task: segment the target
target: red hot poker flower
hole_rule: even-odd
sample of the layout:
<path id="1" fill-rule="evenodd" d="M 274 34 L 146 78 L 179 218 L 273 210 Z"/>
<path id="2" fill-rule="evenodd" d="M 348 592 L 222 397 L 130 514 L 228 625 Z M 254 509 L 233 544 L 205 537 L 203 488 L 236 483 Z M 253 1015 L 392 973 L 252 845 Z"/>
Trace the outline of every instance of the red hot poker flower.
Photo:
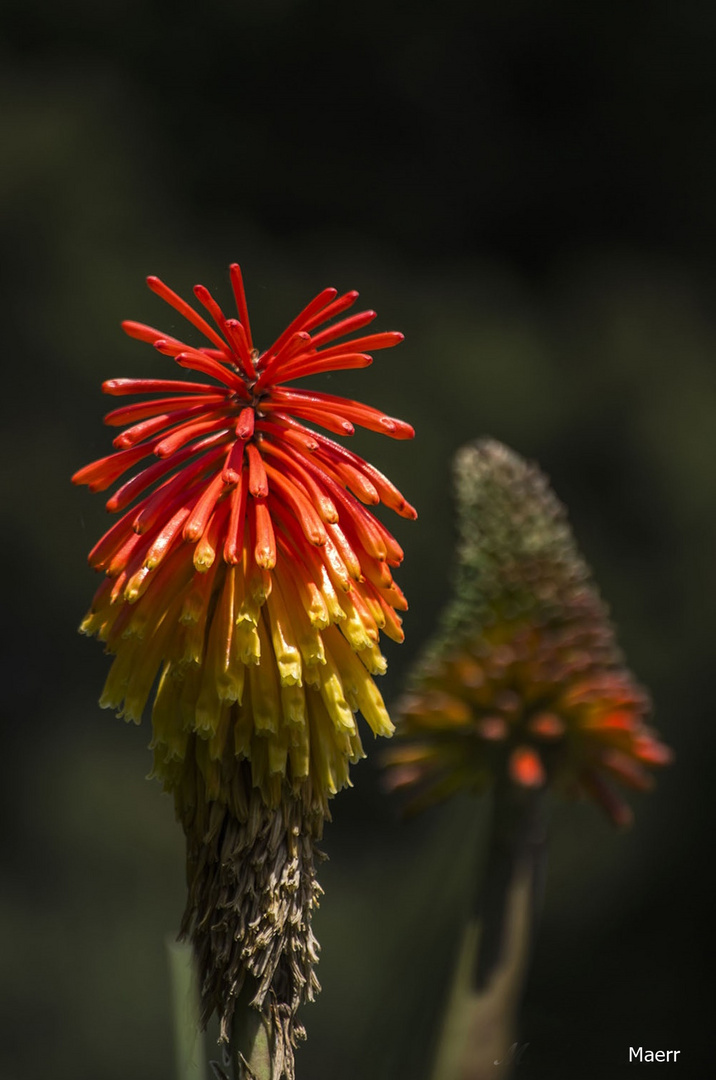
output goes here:
<path id="1" fill-rule="evenodd" d="M 72 481 L 102 492 L 137 464 L 142 466 L 109 497 L 107 509 L 122 516 L 91 550 L 90 564 L 106 574 L 82 630 L 97 634 L 115 656 L 101 703 L 138 722 L 159 669 L 161 678 L 153 709 L 156 772 L 172 791 L 185 782 L 189 735 L 197 733 L 201 776 L 214 798 L 223 786 L 221 760 L 228 753 L 251 761 L 253 778 L 268 803 L 275 803 L 284 776 L 296 783 L 310 779 L 313 796 L 321 803 L 348 781 L 347 763 L 362 755 L 353 713 L 359 708 L 375 732 L 388 735 L 393 728 L 371 676 L 386 668 L 378 644 L 380 630 L 397 641 L 403 638 L 398 612 L 407 605 L 391 574 L 403 557 L 398 543 L 366 507 L 382 502 L 405 518 L 415 518 L 415 511 L 385 476 L 354 453 L 304 423 L 341 435 L 353 434 L 355 424 L 402 440 L 414 437 L 413 427 L 356 401 L 283 384 L 314 374 L 369 365 L 374 351 L 399 344 L 400 332 L 361 333 L 377 315 L 372 310 L 345 316 L 359 295 L 325 288 L 262 353 L 253 344 L 241 272 L 235 263 L 229 270 L 239 318 L 227 316 L 206 288 L 197 284 L 194 293 L 207 318 L 155 277 L 148 278 L 149 288 L 184 317 L 209 343 L 196 348 L 142 323 L 125 321 L 123 330 L 201 377 L 201 381 L 111 378 L 102 389 L 111 396 L 144 395 L 143 401 L 118 407 L 105 417 L 107 425 L 125 428 L 114 440 L 116 452 L 77 471 Z"/>
<path id="2" fill-rule="evenodd" d="M 401 333 L 361 333 L 375 317 L 373 310 L 345 316 L 359 294 L 326 289 L 313 300 L 263 353 L 254 347 L 239 266 L 230 269 L 238 317 L 227 317 L 204 286 L 194 288 L 206 318 L 153 276 L 148 285 L 208 341 L 197 348 L 143 324 L 125 321 L 124 330 L 196 374 L 197 382 L 166 379 L 111 379 L 102 387 L 110 396 L 143 395 L 142 400 L 110 411 L 105 422 L 124 429 L 114 441 L 116 452 L 79 470 L 72 480 L 101 492 L 139 465 L 106 502 L 108 511 L 122 515 L 90 552 L 90 564 L 105 575 L 81 630 L 98 635 L 115 657 L 100 703 L 138 722 L 159 673 L 152 715 L 155 773 L 171 793 L 186 834 L 189 895 L 181 932 L 191 937 L 200 963 L 204 1023 L 217 1010 L 223 1039 L 229 1038 L 235 1005 L 248 979 L 251 1001 L 273 1033 L 277 1075 L 293 1077 L 293 1046 L 303 1032 L 295 1010 L 316 995 L 317 948 L 310 921 L 320 893 L 315 874 L 316 848 L 330 796 L 347 783 L 349 764 L 364 756 L 354 714 L 359 710 L 376 734 L 389 735 L 394 729 L 372 677 L 386 670 L 378 635 L 403 640 L 399 611 L 408 607 L 391 574 L 404 553 L 370 508 L 381 502 L 407 519 L 417 514 L 384 474 L 310 424 L 338 435 L 351 435 L 355 424 L 400 439 L 413 438 L 411 426 L 355 401 L 289 385 L 304 376 L 370 365 L 372 352 L 400 343 Z"/>

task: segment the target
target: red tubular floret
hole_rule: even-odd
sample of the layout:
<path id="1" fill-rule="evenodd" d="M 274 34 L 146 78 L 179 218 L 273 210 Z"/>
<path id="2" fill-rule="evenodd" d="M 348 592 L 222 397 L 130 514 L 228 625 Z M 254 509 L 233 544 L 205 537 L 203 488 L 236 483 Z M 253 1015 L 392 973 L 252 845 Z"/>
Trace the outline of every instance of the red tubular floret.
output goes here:
<path id="1" fill-rule="evenodd" d="M 241 561 L 244 543 L 244 528 L 248 486 L 246 474 L 242 473 L 230 496 L 231 504 L 229 520 L 224 548 L 224 561 L 233 566 Z"/>
<path id="2" fill-rule="evenodd" d="M 278 353 L 282 347 L 297 331 L 308 330 L 308 325 L 314 317 L 329 305 L 337 295 L 337 290 L 330 287 L 325 289 L 320 293 L 297 315 L 276 340 L 270 349 L 266 350 L 266 355 L 272 356 Z"/>
<path id="3" fill-rule="evenodd" d="M 219 498 L 226 488 L 220 472 L 211 481 L 202 493 L 195 505 L 183 528 L 183 536 L 186 541 L 193 542 L 199 539 L 203 534 Z"/>
<path id="4" fill-rule="evenodd" d="M 261 403 L 262 410 L 270 413 L 274 411 L 281 411 L 282 418 L 286 417 L 284 409 L 288 408 L 293 414 L 292 418 L 299 417 L 321 426 L 334 433 L 350 436 L 354 434 L 355 430 L 349 420 L 339 414 L 310 403 L 295 405 L 291 402 L 281 401 L 273 401 L 269 399 Z M 301 425 L 297 425 L 304 430 Z"/>
<path id="5" fill-rule="evenodd" d="M 223 399 L 219 404 L 209 408 L 202 404 L 173 412 L 168 412 L 145 420 L 127 429 L 113 440 L 113 445 L 119 448 L 124 448 L 132 446 L 160 432 L 174 424 L 182 423 L 195 417 L 203 417 L 207 419 L 227 413 Z"/>
<path id="6" fill-rule="evenodd" d="M 104 422 L 109 426 L 121 426 L 132 421 L 137 422 L 161 413 L 174 412 L 200 405 L 211 407 L 226 400 L 226 392 L 222 392 L 215 388 L 215 392 L 211 394 L 194 395 L 171 398 L 161 398 L 143 402 L 137 402 L 112 411 L 104 417 Z"/>
<path id="7" fill-rule="evenodd" d="M 279 471 L 267 463 L 266 468 L 273 491 L 296 517 L 307 540 L 312 544 L 318 546 L 325 544 L 326 540 L 326 528 L 311 503 L 295 484 Z"/>
<path id="8" fill-rule="evenodd" d="M 219 392 L 215 385 L 195 383 L 179 380 L 128 378 L 116 378 L 105 381 L 102 385 L 102 391 L 108 395 L 121 396 L 132 394 L 177 392 L 188 393 L 194 391 L 200 392 L 215 393 Z M 167 335 L 159 335 L 159 340 L 165 339 Z"/>
<path id="9" fill-rule="evenodd" d="M 340 353 L 323 354 L 319 353 L 309 358 L 301 357 L 287 364 L 280 371 L 281 380 L 289 380 L 306 377 L 310 375 L 338 370 L 362 369 L 371 365 L 373 361 L 372 357 L 365 353 L 355 352 L 357 353 Z"/>
<path id="10" fill-rule="evenodd" d="M 269 571 L 275 567 L 277 557 L 276 540 L 268 506 L 264 500 L 253 500 L 255 520 L 254 532 L 256 540 L 254 551 L 254 557 L 258 566 Z"/>
<path id="11" fill-rule="evenodd" d="M 122 485 L 108 501 L 106 505 L 107 510 L 112 513 L 119 511 L 129 504 L 139 494 L 167 473 L 178 467 L 195 454 L 226 442 L 228 438 L 227 433 L 220 433 L 208 437 L 190 446 L 185 447 L 169 458 L 158 461 L 144 469 Z"/>
<path id="12" fill-rule="evenodd" d="M 355 302 L 359 295 L 358 291 L 352 290 L 334 300 L 324 308 L 303 323 L 302 329 L 308 332 L 351 307 Z"/>
<path id="13" fill-rule="evenodd" d="M 93 462 L 79 470 L 72 477 L 72 482 L 76 484 L 87 484 L 92 492 L 105 490 L 124 472 L 154 451 L 158 441 L 158 438 L 134 448 L 123 450 Z"/>
<path id="14" fill-rule="evenodd" d="M 230 265 L 230 279 L 240 321 L 245 331 L 247 341 L 250 351 L 252 348 L 252 340 L 245 292 L 241 270 L 239 264 L 235 263 Z"/>
<path id="15" fill-rule="evenodd" d="M 185 301 L 156 276 L 151 275 L 146 279 L 149 288 L 174 308 L 206 337 L 221 349 L 226 349 L 225 342 L 201 316 Z"/>
<path id="16" fill-rule="evenodd" d="M 195 438 L 227 427 L 227 416 L 215 419 L 183 425 L 156 443 L 154 451 L 159 457 L 166 458 Z"/>
<path id="17" fill-rule="evenodd" d="M 186 499 L 203 485 L 205 480 L 204 474 L 213 468 L 217 460 L 226 451 L 220 447 L 169 479 L 136 507 L 133 527 L 136 532 L 141 534 L 149 531 L 163 520 L 167 520 Z"/>
<path id="18" fill-rule="evenodd" d="M 375 319 L 377 315 L 376 311 L 369 310 L 349 317 L 336 323 L 312 337 L 313 348 L 319 348 L 331 341 L 363 328 Z"/>
<path id="19" fill-rule="evenodd" d="M 260 453 L 258 449 L 253 443 L 249 443 L 246 447 L 249 468 L 248 472 L 249 486 L 249 491 L 254 498 L 265 498 L 269 492 L 269 488 L 266 470 Z"/>

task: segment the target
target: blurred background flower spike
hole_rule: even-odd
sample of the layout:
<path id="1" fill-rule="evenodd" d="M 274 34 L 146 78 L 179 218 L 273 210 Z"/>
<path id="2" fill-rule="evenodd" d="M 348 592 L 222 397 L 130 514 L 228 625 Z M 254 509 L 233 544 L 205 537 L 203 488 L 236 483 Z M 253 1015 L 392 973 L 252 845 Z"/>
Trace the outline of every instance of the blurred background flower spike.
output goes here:
<path id="1" fill-rule="evenodd" d="M 411 810 L 421 809 L 460 791 L 492 791 L 492 821 L 486 861 L 470 924 L 466 930 L 436 1060 L 434 1080 L 478 1080 L 510 1071 L 514 1020 L 542 887 L 546 845 L 544 795 L 549 791 L 593 798 L 616 826 L 628 825 L 632 814 L 620 788 L 641 791 L 651 787 L 651 768 L 668 763 L 672 754 L 646 723 L 650 700 L 624 665 L 606 609 L 573 539 L 564 510 L 539 469 L 496 441 L 483 440 L 460 449 L 455 461 L 459 538 L 455 593 L 398 709 L 397 743 L 384 753 L 388 785 L 407 794 Z"/>
<path id="2" fill-rule="evenodd" d="M 645 722 L 651 704 L 625 666 L 605 607 L 573 539 L 565 514 L 542 472 L 499 443 L 487 439 L 461 449 L 455 461 L 459 533 L 455 597 L 415 673 L 409 692 L 399 705 L 399 743 L 386 752 L 391 786 L 407 790 L 417 809 L 465 787 L 478 792 L 505 779 L 522 790 L 553 788 L 569 794 L 592 796 L 616 825 L 629 824 L 632 814 L 618 786 L 642 791 L 651 786 L 650 768 L 666 764 L 672 755 Z"/>

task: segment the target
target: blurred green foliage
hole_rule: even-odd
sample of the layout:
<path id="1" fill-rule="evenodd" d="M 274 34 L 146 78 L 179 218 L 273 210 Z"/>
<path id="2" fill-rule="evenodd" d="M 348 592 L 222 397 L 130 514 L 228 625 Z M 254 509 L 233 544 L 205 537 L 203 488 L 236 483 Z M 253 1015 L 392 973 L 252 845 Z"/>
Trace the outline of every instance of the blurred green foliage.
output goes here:
<path id="1" fill-rule="evenodd" d="M 0 446 L 4 559 L 3 867 L 0 883 L 0 1076 L 11 1080 L 169 1080 L 174 1077 L 164 936 L 175 932 L 183 904 L 183 849 L 168 799 L 146 781 L 148 727 L 127 729 L 95 706 L 108 665 L 96 644 L 77 638 L 76 629 L 96 584 L 84 556 L 105 525 L 101 499 L 70 488 L 69 474 L 110 447 L 99 384 L 107 377 L 165 371 L 167 361 L 120 335 L 120 318 L 143 319 L 172 331 L 172 316 L 141 284 L 156 272 L 185 295 L 197 280 L 228 297 L 227 263 L 243 264 L 256 338 L 264 341 L 324 285 L 359 289 L 382 329 L 402 329 L 408 340 L 365 372 L 331 376 L 331 389 L 374 403 L 416 425 L 413 445 L 359 434 L 353 443 L 393 479 L 420 511 L 418 523 L 390 522 L 407 553 L 399 579 L 411 602 L 405 646 L 389 648 L 389 701 L 428 635 L 449 588 L 453 536 L 448 478 L 451 455 L 466 440 L 488 433 L 541 463 L 569 510 L 576 535 L 610 604 L 631 666 L 654 693 L 657 725 L 678 756 L 652 797 L 638 800 L 636 829 L 615 836 L 590 807 L 555 806 L 549 889 L 522 1021 L 524 1080 L 601 1080 L 625 1075 L 629 1044 L 680 1047 L 683 1075 L 699 1077 L 710 985 L 701 942 L 710 915 L 708 854 L 714 826 L 708 766 L 714 747 L 711 698 L 716 496 L 712 473 L 716 391 L 714 127 L 713 6 L 691 0 L 677 7 L 607 3 L 594 10 L 561 2 L 459 3 L 341 7 L 317 0 L 206 4 L 186 15 L 170 4 L 11 3 L 6 5 L 2 70 L 4 166 L 0 180 L 4 364 Z M 317 921 L 324 993 L 306 1017 L 310 1039 L 298 1056 L 299 1075 L 316 1080 L 421 1077 L 470 884 L 470 857 L 482 825 L 483 805 L 464 801 L 406 827 L 382 792 L 371 760 L 355 769 L 355 789 L 338 797 L 326 835 L 325 900 Z"/>

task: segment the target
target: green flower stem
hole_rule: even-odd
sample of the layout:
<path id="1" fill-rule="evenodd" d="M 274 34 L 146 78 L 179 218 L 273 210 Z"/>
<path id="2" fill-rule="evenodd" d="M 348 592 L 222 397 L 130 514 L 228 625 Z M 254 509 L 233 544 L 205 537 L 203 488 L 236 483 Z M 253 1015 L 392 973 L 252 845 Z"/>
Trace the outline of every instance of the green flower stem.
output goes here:
<path id="1" fill-rule="evenodd" d="M 274 1071 L 273 1050 L 275 1041 L 272 1037 L 270 1020 L 250 1004 L 254 991 L 251 984 L 253 980 L 247 975 L 243 988 L 237 999 L 232 1019 L 229 1045 L 232 1071 L 231 1076 L 232 1080 L 273 1080 L 278 1073 Z"/>
<path id="2" fill-rule="evenodd" d="M 204 1040 L 200 1030 L 199 996 L 192 949 L 188 944 L 167 940 L 167 949 L 170 971 L 174 1025 L 175 1056 L 178 1080 L 206 1080 L 204 1061 Z"/>
<path id="3" fill-rule="evenodd" d="M 543 792 L 519 789 L 506 782 L 495 791 L 486 865 L 475 909 L 465 929 L 442 1026 L 431 1080 L 506 1080 L 522 1051 L 515 1040 L 516 1022 L 541 892 L 545 855 L 545 833 L 542 810 Z"/>

